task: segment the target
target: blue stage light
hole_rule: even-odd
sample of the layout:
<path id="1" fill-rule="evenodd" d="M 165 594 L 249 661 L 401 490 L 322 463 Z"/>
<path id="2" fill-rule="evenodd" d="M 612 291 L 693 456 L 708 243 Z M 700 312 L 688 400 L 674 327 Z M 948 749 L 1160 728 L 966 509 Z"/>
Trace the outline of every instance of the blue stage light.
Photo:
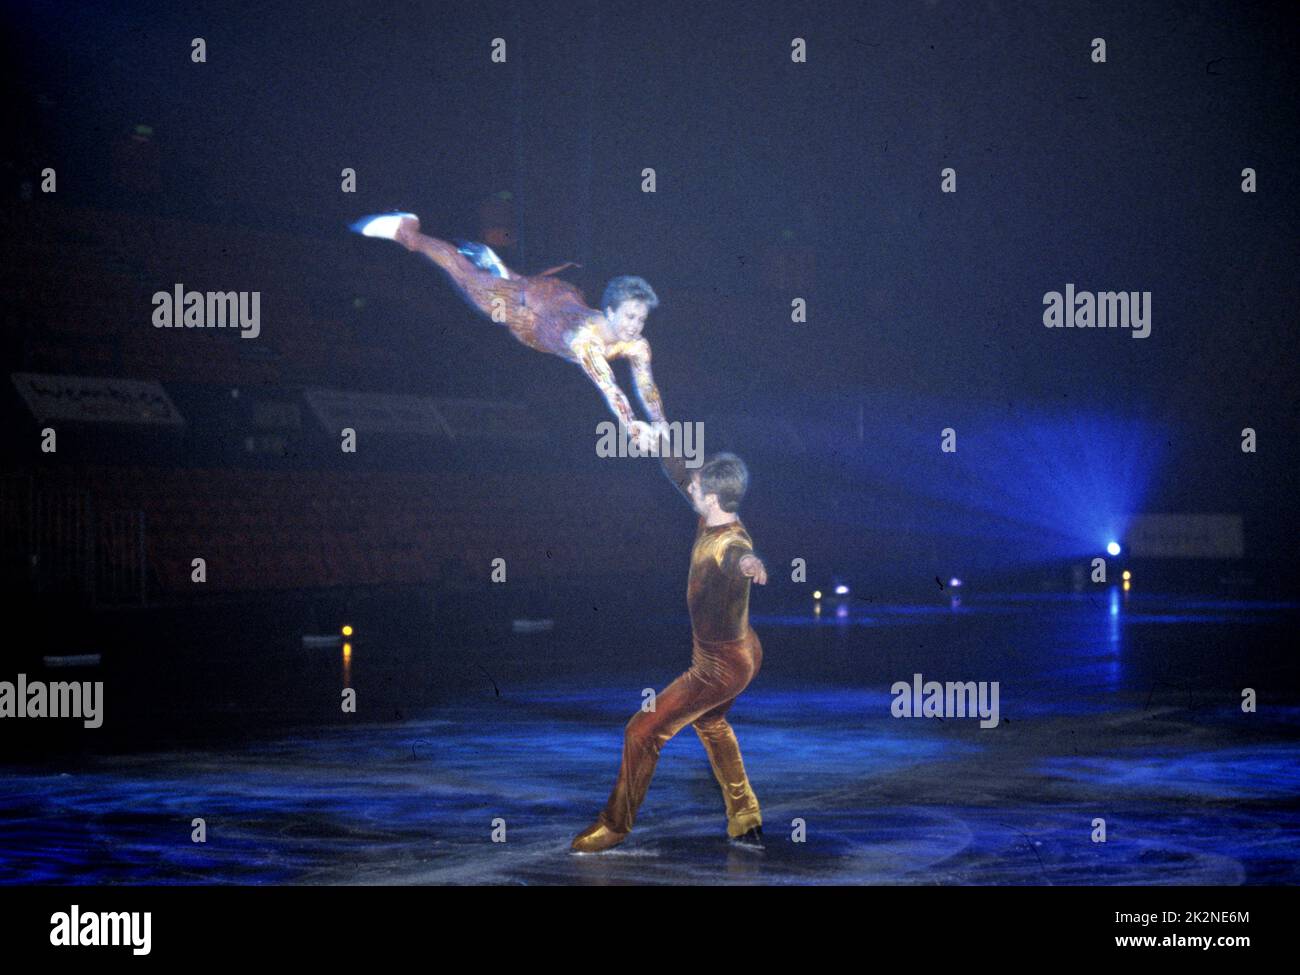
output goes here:
<path id="1" fill-rule="evenodd" d="M 1110 556 L 1118 556 L 1121 551 L 1121 545 L 1116 541 L 1112 541 L 1107 544 L 1106 550 Z"/>
<path id="2" fill-rule="evenodd" d="M 847 595 L 849 592 L 848 586 L 840 584 L 836 586 L 834 591 L 838 595 Z"/>
<path id="3" fill-rule="evenodd" d="M 1171 435 L 1162 425 L 1130 412 L 1097 412 L 1020 404 L 1009 414 L 1004 403 L 971 401 L 963 395 L 947 402 L 914 401 L 893 391 L 862 391 L 865 415 L 872 418 L 873 450 L 843 452 L 840 400 L 801 398 L 797 408 L 801 415 L 834 416 L 834 421 L 809 420 L 807 440 L 844 462 L 844 500 L 828 521 L 848 536 L 881 532 L 903 551 L 909 548 L 899 532 L 923 541 L 951 567 L 979 577 L 1023 568 L 1090 561 L 1112 540 L 1121 544 L 1120 558 L 1128 555 L 1124 540 L 1133 514 L 1147 509 L 1147 495 L 1163 465 Z M 948 413 L 966 416 L 960 476 L 954 476 L 953 457 L 932 449 L 931 431 L 919 417 Z M 864 570 L 845 566 L 844 571 L 862 577 Z M 905 494 L 894 491 L 899 482 L 909 485 Z"/>

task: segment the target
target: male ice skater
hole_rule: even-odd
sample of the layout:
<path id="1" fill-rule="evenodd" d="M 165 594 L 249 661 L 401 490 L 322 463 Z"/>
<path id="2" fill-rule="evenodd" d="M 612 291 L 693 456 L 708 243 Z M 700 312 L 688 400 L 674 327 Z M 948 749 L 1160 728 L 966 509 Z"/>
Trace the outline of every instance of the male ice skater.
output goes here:
<path id="1" fill-rule="evenodd" d="M 599 852 L 620 843 L 629 833 L 652 778 L 662 746 L 689 723 L 702 741 L 723 794 L 728 821 L 727 832 L 733 844 L 762 849 L 761 809 L 745 772 L 737 740 L 726 718 L 730 706 L 758 672 L 763 657 L 760 643 L 747 621 L 750 581 L 766 584 L 765 566 L 754 554 L 752 541 L 736 512 L 747 488 L 748 476 L 744 463 L 732 454 L 720 454 L 691 473 L 682 458 L 673 457 L 666 436 L 660 442 L 663 470 L 700 516 L 690 564 L 687 595 L 693 638 L 692 666 L 656 697 L 654 711 L 638 711 L 626 725 L 620 772 L 608 801 L 596 822 L 572 841 L 572 851 Z"/>
<path id="2" fill-rule="evenodd" d="M 559 356 L 580 366 L 598 388 L 621 423 L 643 444 L 654 442 L 650 425 L 636 418 L 627 398 L 615 380 L 609 361 L 623 356 L 629 360 L 638 395 L 651 421 L 666 422 L 662 402 L 652 375 L 650 345 L 641 334 L 648 313 L 660 303 L 650 285 L 641 277 L 623 276 L 609 281 L 602 299 L 603 314 L 588 307 L 579 288 L 553 276 L 571 265 L 560 265 L 530 277 L 516 274 L 486 245 L 474 243 L 453 244 L 422 234 L 415 214 L 399 213 L 362 218 L 352 228 L 365 236 L 395 240 L 409 250 L 423 254 L 445 270 L 462 295 L 476 309 L 507 326 L 518 341 L 532 348 Z"/>

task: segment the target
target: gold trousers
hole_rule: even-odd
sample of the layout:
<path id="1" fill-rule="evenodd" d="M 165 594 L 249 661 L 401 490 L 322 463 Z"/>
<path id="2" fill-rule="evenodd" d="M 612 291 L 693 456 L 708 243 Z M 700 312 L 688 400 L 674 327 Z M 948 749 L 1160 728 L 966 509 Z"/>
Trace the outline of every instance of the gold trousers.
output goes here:
<path id="1" fill-rule="evenodd" d="M 730 837 L 740 836 L 762 823 L 759 804 L 746 775 L 737 739 L 725 716 L 734 701 L 760 670 L 763 648 L 751 629 L 743 639 L 711 643 L 694 638 L 691 667 L 655 698 L 655 711 L 639 711 L 626 724 L 621 768 L 615 786 L 599 819 L 607 828 L 620 833 L 629 832 L 649 787 L 663 744 L 689 723 L 693 726 L 708 755 L 715 776 L 723 793 Z"/>
<path id="2" fill-rule="evenodd" d="M 504 323 L 518 341 L 539 351 L 571 357 L 567 337 L 598 312 L 586 306 L 581 290 L 562 279 L 550 276 L 566 267 L 552 268 L 534 276 L 521 276 L 512 271 L 509 278 L 502 278 L 472 263 L 451 243 L 409 229 L 400 232 L 397 241 L 411 251 L 423 254 L 446 272 L 465 299 L 480 312 L 493 320 Z"/>

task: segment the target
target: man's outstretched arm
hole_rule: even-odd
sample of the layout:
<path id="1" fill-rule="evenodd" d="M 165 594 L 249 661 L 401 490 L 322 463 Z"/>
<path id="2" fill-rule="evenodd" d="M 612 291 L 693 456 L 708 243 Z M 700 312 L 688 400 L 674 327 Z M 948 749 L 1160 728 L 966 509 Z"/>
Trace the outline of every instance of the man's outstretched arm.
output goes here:
<path id="1" fill-rule="evenodd" d="M 690 506 L 690 510 L 695 511 L 695 503 L 690 497 L 690 482 L 695 475 L 693 470 L 686 466 L 686 459 L 673 455 L 672 442 L 668 437 L 668 430 L 659 426 L 654 430 L 659 439 L 659 464 L 662 465 L 664 474 Z"/>
<path id="2" fill-rule="evenodd" d="M 666 431 L 659 427 L 659 450 L 662 468 L 664 473 L 694 510 L 694 504 L 688 490 L 693 478 L 693 472 L 686 467 L 685 458 L 674 456 L 671 446 L 671 442 Z"/>
<path id="3" fill-rule="evenodd" d="M 737 542 L 727 547 L 721 560 L 721 566 L 724 572 L 731 575 L 741 575 L 749 578 L 760 585 L 765 585 L 767 580 L 767 574 L 762 561 L 748 545 Z"/>

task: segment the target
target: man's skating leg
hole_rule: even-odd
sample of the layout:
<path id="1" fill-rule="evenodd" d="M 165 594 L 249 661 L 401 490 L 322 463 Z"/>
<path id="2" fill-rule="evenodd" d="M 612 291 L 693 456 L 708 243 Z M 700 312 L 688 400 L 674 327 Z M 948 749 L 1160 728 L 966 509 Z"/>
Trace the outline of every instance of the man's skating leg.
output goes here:
<path id="1" fill-rule="evenodd" d="M 727 831 L 730 837 L 737 838 L 762 825 L 760 806 L 746 773 L 738 742 L 725 714 L 731 703 L 727 704 L 695 721 L 693 726 L 707 754 L 715 776 L 723 794 L 728 824 Z"/>
<path id="2" fill-rule="evenodd" d="M 693 726 L 708 756 L 712 768 L 723 794 L 728 823 L 727 832 L 732 839 L 749 836 L 755 845 L 761 845 L 761 831 L 762 819 L 759 803 L 747 776 L 737 738 L 726 717 L 734 701 L 734 696 L 703 715 L 694 722 Z M 754 662 L 750 681 L 761 667 L 762 650 L 756 634 L 750 631 L 749 653 Z"/>
<path id="3" fill-rule="evenodd" d="M 625 726 L 623 756 L 617 781 L 596 823 L 574 840 L 572 849 L 582 852 L 593 852 L 620 843 L 632 828 L 638 810 L 647 792 L 663 745 L 685 726 L 727 707 L 749 683 L 761 664 L 761 648 L 752 633 L 745 640 L 707 646 L 695 641 L 692 666 L 655 698 L 655 711 L 637 713 Z M 734 778 L 737 766 L 744 783 L 736 808 L 736 824 L 758 820 L 757 800 L 748 786 L 735 739 L 729 728 L 722 734 L 714 721 L 707 725 L 710 732 L 718 730 L 716 748 L 723 774 Z"/>
<path id="4" fill-rule="evenodd" d="M 684 727 L 718 704 L 718 694 L 728 691 L 704 679 L 692 668 L 680 676 L 655 698 L 655 711 L 638 711 L 625 726 L 622 760 L 618 777 L 609 798 L 596 823 L 575 838 L 571 849 L 580 852 L 595 852 L 620 843 L 631 830 L 638 810 L 648 790 L 663 745 Z"/>

